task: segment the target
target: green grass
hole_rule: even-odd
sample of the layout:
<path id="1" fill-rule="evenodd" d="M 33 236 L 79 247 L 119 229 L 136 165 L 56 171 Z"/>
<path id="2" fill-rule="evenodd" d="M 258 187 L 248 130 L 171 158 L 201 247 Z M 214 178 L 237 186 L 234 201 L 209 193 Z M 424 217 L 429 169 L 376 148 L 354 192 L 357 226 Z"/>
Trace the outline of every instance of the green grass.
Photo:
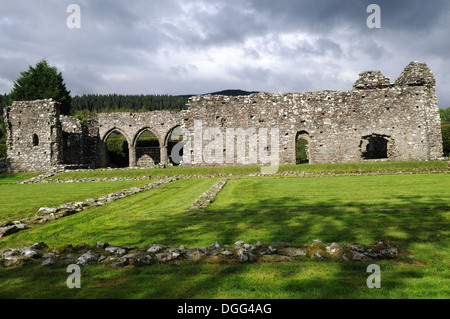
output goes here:
<path id="1" fill-rule="evenodd" d="M 192 203 L 204 192 L 213 186 L 220 179 L 194 179 L 177 181 L 109 204 L 101 207 L 92 208 L 76 215 L 64 218 L 42 226 L 38 226 L 13 236 L 0 240 L 0 248 L 28 245 L 28 244 L 43 241 L 52 247 L 69 242 L 76 243 L 85 242 L 93 245 L 98 241 L 104 241 L 116 244 L 125 244 L 143 246 L 148 245 L 154 242 L 160 243 L 172 243 L 184 241 L 176 233 L 182 234 L 182 227 L 191 227 L 192 220 L 184 216 Z M 176 228 L 171 228 L 171 223 Z"/>
<path id="2" fill-rule="evenodd" d="M 290 171 L 297 172 L 295 171 L 314 172 L 350 172 L 386 170 L 387 172 L 396 170 L 433 169 L 444 169 L 448 167 L 448 163 L 441 161 L 412 161 L 408 162 L 373 162 L 351 163 L 321 164 L 284 165 L 280 166 L 280 172 Z"/>
<path id="3" fill-rule="evenodd" d="M 164 169 L 127 169 L 117 170 L 95 171 L 70 172 L 53 176 L 49 179 L 71 179 L 94 178 L 134 177 L 143 176 L 152 176 L 157 177 L 162 176 L 185 175 L 194 175 L 199 174 L 203 175 L 222 174 L 246 175 L 261 172 L 261 168 L 254 166 L 238 166 L 236 167 L 208 167 L 190 168 L 172 167 Z M 384 170 L 388 173 L 397 170 L 420 170 L 443 169 L 447 168 L 448 164 L 442 161 L 432 161 L 428 162 L 383 162 L 361 163 L 335 164 L 310 164 L 296 165 L 281 165 L 279 169 L 279 173 L 288 172 L 314 172 L 318 173 L 327 172 L 347 173 L 358 172 L 364 172 Z"/>
<path id="4" fill-rule="evenodd" d="M 238 265 L 223 265 L 199 263 L 192 263 L 179 267 L 163 265 L 141 268 L 112 270 L 102 267 L 88 267 L 82 269 L 81 289 L 67 289 L 66 284 L 68 274 L 65 269 L 39 268 L 28 266 L 0 271 L 0 298 L 13 298 L 52 299 L 71 298 L 75 299 L 96 298 L 112 299 L 119 298 L 128 299 L 144 298 L 159 299 L 178 298 L 210 299 L 234 298 L 243 299 L 302 299 L 325 298 L 362 298 L 366 299 L 379 298 L 434 298 L 449 299 L 448 285 L 450 280 L 445 279 L 445 272 L 438 266 L 399 262 L 377 262 L 382 271 L 381 276 L 382 289 L 368 289 L 366 285 L 368 263 L 324 263 L 305 261 L 294 263 Z"/>
<path id="5" fill-rule="evenodd" d="M 125 181 L 121 182 L 108 182 L 86 183 L 60 183 L 38 184 L 27 184 L 23 185 L 19 184 L 12 185 L 0 184 L 0 222 L 8 220 L 18 220 L 22 218 L 35 216 L 40 207 L 53 207 L 70 202 L 83 201 L 89 198 L 98 198 L 109 193 L 138 186 L 139 187 L 150 183 L 150 181 Z"/>
<path id="6" fill-rule="evenodd" d="M 41 174 L 39 173 L 19 173 L 15 174 L 0 174 L 0 185 L 3 184 L 13 183 L 17 182 L 24 181 L 37 176 Z"/>
<path id="7" fill-rule="evenodd" d="M 450 175 L 446 174 L 430 175 L 372 176 L 295 179 L 270 179 L 262 180 L 254 179 L 230 180 L 218 198 L 208 209 L 211 215 L 228 216 L 229 221 L 237 218 L 238 222 L 233 228 L 233 233 L 241 231 L 243 240 L 255 241 L 261 238 L 277 241 L 288 241 L 301 244 L 318 238 L 325 242 L 355 242 L 367 244 L 381 238 L 392 237 L 397 240 L 418 239 L 427 240 L 437 235 L 439 229 L 445 230 L 450 200 L 450 193 L 448 189 L 450 182 Z"/>
<path id="8" fill-rule="evenodd" d="M 152 176 L 155 177 L 181 175 L 194 175 L 199 174 L 203 175 L 220 174 L 247 174 L 260 172 L 260 167 L 228 167 L 218 168 L 214 167 L 210 168 L 190 168 L 170 167 L 168 168 L 146 169 L 129 169 L 93 171 L 69 172 L 53 176 L 49 179 L 71 179 L 94 178 L 104 178 L 127 177 Z"/>
<path id="9" fill-rule="evenodd" d="M 65 288 L 66 270 L 49 269 L 28 265 L 13 269 L 0 269 L 0 297 L 23 298 L 248 298 L 449 298 L 449 247 L 448 243 L 450 202 L 450 174 L 412 175 L 352 176 L 309 178 L 244 178 L 229 180 L 215 202 L 204 212 L 187 215 L 187 210 L 194 200 L 219 180 L 218 178 L 181 180 L 133 196 L 0 239 L 0 249 L 21 246 L 43 241 L 52 247 L 69 242 L 94 244 L 98 241 L 106 241 L 115 245 L 123 244 L 144 247 L 152 243 L 191 247 L 208 245 L 218 240 L 221 244 L 231 244 L 238 240 L 254 243 L 258 240 L 267 243 L 274 241 L 286 241 L 296 244 L 304 244 L 318 238 L 324 242 L 369 244 L 380 238 L 389 238 L 414 255 L 414 259 L 403 257 L 394 261 L 377 262 L 382 268 L 382 290 L 369 290 L 366 285 L 368 263 L 338 263 L 303 260 L 292 263 L 263 263 L 251 265 L 227 265 L 199 262 L 189 262 L 180 266 L 157 265 L 146 268 L 114 270 L 102 267 L 82 268 L 82 289 L 73 291 Z"/>

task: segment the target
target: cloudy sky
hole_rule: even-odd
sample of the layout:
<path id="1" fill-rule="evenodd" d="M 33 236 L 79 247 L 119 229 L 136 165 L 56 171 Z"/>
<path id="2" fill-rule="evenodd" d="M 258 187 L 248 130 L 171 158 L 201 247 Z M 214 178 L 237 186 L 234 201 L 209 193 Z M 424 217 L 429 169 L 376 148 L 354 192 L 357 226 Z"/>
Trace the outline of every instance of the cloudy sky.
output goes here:
<path id="1" fill-rule="evenodd" d="M 394 82 L 408 63 L 415 60 L 427 62 L 437 79 L 437 90 L 440 108 L 450 107 L 450 1 L 446 0 L 255 0 L 57 0 L 0 0 L 0 93 L 9 93 L 20 72 L 44 58 L 62 72 L 68 88 L 72 94 L 199 94 L 228 89 L 237 89 L 276 92 L 297 92 L 327 90 L 350 90 L 361 70 L 379 70 Z M 381 6 L 381 29 L 368 29 L 366 22 L 370 14 L 365 11 L 371 2 Z M 81 29 L 67 28 L 67 7 L 71 4 L 78 4 L 81 10 Z"/>

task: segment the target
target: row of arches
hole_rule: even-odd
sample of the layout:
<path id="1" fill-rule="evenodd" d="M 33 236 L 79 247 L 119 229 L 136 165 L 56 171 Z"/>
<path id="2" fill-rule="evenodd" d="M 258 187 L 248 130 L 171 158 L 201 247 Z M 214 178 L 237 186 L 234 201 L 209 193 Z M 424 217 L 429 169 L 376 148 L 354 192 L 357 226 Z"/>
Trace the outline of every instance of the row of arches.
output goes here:
<path id="1" fill-rule="evenodd" d="M 125 134 L 119 129 L 115 128 L 105 135 L 104 141 L 105 149 L 105 165 L 109 167 L 154 167 L 160 164 L 164 166 L 169 164 L 176 166 L 180 164 L 180 158 L 172 158 L 172 150 L 178 143 L 182 142 L 181 127 L 175 126 L 162 141 L 150 128 L 143 128 L 130 143 Z M 391 157 L 395 151 L 394 143 L 390 136 L 373 134 L 362 138 L 359 146 L 362 160 L 370 160 L 387 159 Z M 295 164 L 307 164 L 311 162 L 310 150 L 311 140 L 308 131 L 298 131 L 295 136 Z M 182 148 L 180 152 L 174 152 L 182 156 Z"/>
<path id="2" fill-rule="evenodd" d="M 178 126 L 171 130 L 166 137 L 162 141 L 152 129 L 148 128 L 142 129 L 136 136 L 134 140 L 130 141 L 124 132 L 117 128 L 112 129 L 107 133 L 103 139 L 104 157 L 104 166 L 117 168 L 134 167 L 154 167 L 160 164 L 164 165 L 171 164 L 176 166 L 179 165 L 179 161 L 172 158 L 171 154 L 174 146 L 182 141 L 181 128 Z"/>
<path id="3" fill-rule="evenodd" d="M 179 165 L 179 159 L 172 159 L 171 153 L 174 146 L 178 143 L 182 141 L 181 128 L 177 127 L 170 131 L 161 148 L 158 137 L 149 129 L 145 129 L 139 134 L 134 143 L 134 148 L 136 163 L 130 164 L 130 159 L 133 160 L 130 156 L 130 148 L 127 140 L 123 134 L 117 129 L 108 134 L 105 141 L 109 163 L 114 167 L 126 167 L 133 166 L 144 167 L 151 167 L 159 164 L 163 162 L 164 152 L 167 152 L 167 163 L 162 164 Z M 393 143 L 389 136 L 374 135 L 364 137 L 361 141 L 360 146 L 362 154 L 362 159 L 366 160 L 375 159 L 382 159 L 389 158 L 393 150 Z M 310 163 L 310 138 L 308 132 L 301 131 L 296 134 L 295 145 L 295 158 L 296 164 L 305 164 Z"/>
<path id="4" fill-rule="evenodd" d="M 178 126 L 173 128 L 161 143 L 159 138 L 151 129 L 146 128 L 139 132 L 134 140 L 130 145 L 129 141 L 125 134 L 119 129 L 115 128 L 105 135 L 103 140 L 105 152 L 105 166 L 118 168 L 135 167 L 153 167 L 161 164 L 165 165 L 170 164 L 176 166 L 180 164 L 178 159 L 172 158 L 172 151 L 173 147 L 182 141 L 181 128 Z M 305 131 L 299 131 L 296 136 L 295 154 L 296 156 L 296 164 L 305 164 L 310 162 L 309 147 L 309 134 Z M 179 154 L 182 155 L 182 149 Z"/>
<path id="5" fill-rule="evenodd" d="M 181 126 L 176 126 L 170 130 L 163 140 L 155 134 L 153 130 L 149 128 L 144 128 L 138 132 L 132 141 L 118 128 L 111 129 L 104 137 L 102 141 L 103 157 L 100 163 L 101 167 L 114 167 L 118 168 L 135 167 L 149 168 L 161 165 L 165 166 L 170 165 L 179 166 L 183 148 L 181 143 L 181 150 L 173 153 L 176 158 L 172 158 L 172 152 L 173 148 L 183 141 Z M 396 149 L 394 141 L 390 135 L 374 134 L 361 137 L 359 147 L 361 160 L 380 160 L 392 158 L 395 154 Z M 306 164 L 311 162 L 310 149 L 311 140 L 308 131 L 300 131 L 295 134 L 295 164 Z M 72 163 L 73 158 L 83 156 L 80 152 L 80 148 L 72 147 L 72 141 L 77 146 L 80 142 L 75 135 L 63 132 L 63 147 L 64 163 Z M 32 134 L 32 143 L 33 147 L 39 146 L 40 142 L 37 134 Z"/>
<path id="6" fill-rule="evenodd" d="M 127 167 L 153 167 L 161 164 L 165 165 L 170 164 L 176 166 L 180 164 L 179 159 L 172 158 L 172 150 L 178 143 L 182 142 L 181 128 L 178 126 L 171 130 L 161 143 L 160 139 L 150 128 L 146 128 L 140 131 L 132 143 L 120 129 L 114 128 L 107 134 L 103 140 L 105 155 L 104 165 L 110 167 L 124 168 Z M 393 143 L 387 136 L 381 136 L 376 135 L 364 137 L 360 145 L 363 159 L 378 159 L 389 158 Z M 310 137 L 307 131 L 300 131 L 296 133 L 295 144 L 295 160 L 296 164 L 305 164 L 310 163 Z M 38 144 L 35 137 L 33 137 L 33 145 Z M 182 148 L 178 155 L 182 155 Z"/>

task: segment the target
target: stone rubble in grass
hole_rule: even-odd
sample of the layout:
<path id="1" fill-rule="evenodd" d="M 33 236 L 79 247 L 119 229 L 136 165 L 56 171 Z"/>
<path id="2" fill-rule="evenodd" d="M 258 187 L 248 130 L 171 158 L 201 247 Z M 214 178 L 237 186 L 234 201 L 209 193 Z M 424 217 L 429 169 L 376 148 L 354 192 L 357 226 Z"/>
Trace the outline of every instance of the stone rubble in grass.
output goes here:
<path id="1" fill-rule="evenodd" d="M 222 245 L 216 242 L 206 247 L 196 247 L 187 249 L 185 246 L 173 247 L 157 244 L 150 245 L 146 248 L 139 248 L 127 246 L 112 246 L 103 241 L 91 246 L 83 243 L 75 246 L 69 243 L 55 248 L 50 248 L 44 243 L 37 243 L 31 246 L 0 250 L 0 256 L 1 264 L 5 267 L 14 267 L 33 262 L 45 266 L 66 267 L 71 264 L 76 264 L 83 267 L 94 265 L 102 265 L 115 268 L 130 266 L 136 267 L 149 266 L 155 264 L 173 264 L 180 265 L 185 261 L 195 261 L 206 260 L 219 262 L 247 264 L 261 262 L 289 262 L 307 260 L 338 262 L 362 262 L 393 259 L 397 258 L 400 252 L 399 247 L 387 240 L 379 240 L 372 245 L 337 244 L 333 243 L 327 246 L 318 240 L 302 246 L 295 246 L 285 242 L 273 242 L 268 245 L 258 242 L 254 245 L 239 241 L 231 245 Z"/>
<path id="2" fill-rule="evenodd" d="M 196 210 L 202 210 L 209 206 L 214 200 L 219 192 L 220 192 L 227 182 L 227 179 L 222 178 L 218 183 L 217 183 L 209 190 L 200 196 L 191 206 L 189 210 L 191 211 Z"/>
<path id="3" fill-rule="evenodd" d="M 152 244 L 148 250 L 146 251 L 149 253 L 158 253 L 163 250 L 166 249 L 166 246 L 157 244 Z"/>
<path id="4" fill-rule="evenodd" d="M 278 177 L 295 177 L 299 178 L 318 177 L 349 176 L 392 174 L 396 175 L 411 174 L 420 174 L 427 173 L 431 174 L 444 173 L 448 173 L 450 169 L 450 166 L 440 168 L 408 168 L 407 170 L 393 169 L 375 169 L 367 170 L 357 169 L 353 171 L 319 171 L 315 172 L 295 171 L 291 171 L 279 172 L 272 175 Z M 44 174 L 37 177 L 34 177 L 28 180 L 11 183 L 11 184 L 64 183 L 104 182 L 129 181 L 157 180 L 165 178 L 162 176 L 148 176 L 126 177 L 94 178 L 66 179 L 48 179 L 58 174 L 77 172 L 106 171 L 105 169 L 91 170 L 81 170 L 63 170 L 57 173 Z M 267 176 L 266 174 L 254 172 L 256 173 L 238 174 L 231 173 L 227 174 L 222 173 L 214 174 L 173 175 L 172 177 L 179 179 L 212 178 L 216 178 L 220 177 L 224 178 L 257 177 Z M 125 169 L 107 169 L 108 171 L 119 170 L 133 170 L 133 168 L 129 168 Z"/>
<path id="5" fill-rule="evenodd" d="M 0 238 L 16 233 L 22 230 L 30 228 L 37 224 L 42 224 L 78 213 L 88 208 L 92 207 L 101 206 L 114 201 L 145 191 L 149 190 L 164 184 L 178 180 L 178 177 L 166 177 L 168 178 L 161 179 L 142 187 L 134 187 L 127 190 L 118 191 L 101 197 L 97 199 L 87 199 L 86 201 L 82 202 L 69 203 L 61 205 L 55 208 L 45 207 L 40 208 L 35 217 L 24 218 L 18 221 L 10 222 L 12 221 L 7 221 L 0 223 Z"/>
<path id="6" fill-rule="evenodd" d="M 24 181 L 16 182 L 10 184 L 39 184 L 62 183 L 79 183 L 102 182 L 107 182 L 130 181 L 142 181 L 154 179 L 152 176 L 128 177 L 122 177 L 100 178 L 92 178 L 70 179 L 47 179 L 55 175 L 48 176 L 50 175 L 43 175 L 43 178 L 35 178 Z"/>

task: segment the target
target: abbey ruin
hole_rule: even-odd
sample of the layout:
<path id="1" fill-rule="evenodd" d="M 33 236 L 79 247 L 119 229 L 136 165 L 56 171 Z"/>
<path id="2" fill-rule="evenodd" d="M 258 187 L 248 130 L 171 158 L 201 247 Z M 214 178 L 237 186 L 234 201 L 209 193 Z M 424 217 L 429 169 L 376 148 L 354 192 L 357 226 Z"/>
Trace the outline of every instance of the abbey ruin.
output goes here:
<path id="1" fill-rule="evenodd" d="M 256 150 L 272 153 L 276 144 L 279 164 L 296 164 L 296 144 L 299 139 L 306 140 L 309 163 L 342 163 L 372 161 L 393 161 L 434 160 L 442 157 L 442 141 L 439 112 L 435 88 L 435 77 L 425 63 L 411 62 L 393 84 L 379 71 L 363 71 L 350 92 L 328 91 L 284 94 L 262 93 L 236 97 L 207 95 L 191 97 L 187 109 L 179 112 L 159 111 L 144 113 L 123 113 L 91 114 L 86 124 L 70 116 L 60 115 L 58 103 L 51 100 L 29 101 L 19 101 L 4 110 L 4 117 L 7 130 L 7 170 L 15 172 L 46 171 L 59 167 L 101 168 L 110 166 L 106 143 L 113 132 L 120 132 L 128 141 L 129 167 L 150 167 L 171 165 L 169 142 L 172 133 L 177 128 L 193 131 L 195 124 L 201 122 L 202 133 L 213 127 L 217 135 L 205 137 L 206 142 L 185 147 L 181 166 L 264 165 L 268 163 L 259 161 L 213 163 L 202 157 L 209 142 L 223 148 L 223 158 L 233 159 L 239 143 L 233 138 L 231 146 L 226 140 L 228 130 L 241 130 L 247 134 L 247 142 L 243 142 L 247 151 Z M 152 132 L 159 142 L 159 147 L 138 147 L 138 141 L 144 132 Z"/>

